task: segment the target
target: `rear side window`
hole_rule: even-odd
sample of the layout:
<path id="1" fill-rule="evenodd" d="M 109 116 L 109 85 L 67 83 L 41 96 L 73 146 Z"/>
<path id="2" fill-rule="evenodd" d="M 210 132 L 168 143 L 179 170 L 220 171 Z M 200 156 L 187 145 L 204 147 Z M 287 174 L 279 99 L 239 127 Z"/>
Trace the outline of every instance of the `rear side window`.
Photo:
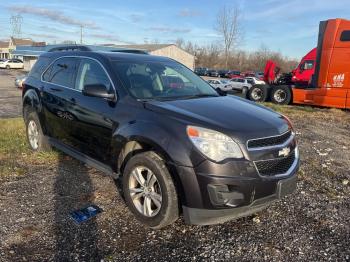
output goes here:
<path id="1" fill-rule="evenodd" d="M 43 79 L 44 81 L 70 88 L 74 88 L 75 84 L 75 80 L 79 59 L 77 58 L 73 58 L 67 57 L 69 58 L 61 58 L 55 61 L 45 73 L 44 72 Z"/>
<path id="2" fill-rule="evenodd" d="M 347 41 L 350 41 L 350 30 L 345 30 L 341 33 L 340 40 L 341 41 L 345 41 L 343 42 Z"/>
<path id="3" fill-rule="evenodd" d="M 40 57 L 36 63 L 34 65 L 29 74 L 29 76 L 30 76 L 36 79 L 40 79 L 42 74 L 47 67 L 49 66 L 50 60 L 48 57 Z"/>

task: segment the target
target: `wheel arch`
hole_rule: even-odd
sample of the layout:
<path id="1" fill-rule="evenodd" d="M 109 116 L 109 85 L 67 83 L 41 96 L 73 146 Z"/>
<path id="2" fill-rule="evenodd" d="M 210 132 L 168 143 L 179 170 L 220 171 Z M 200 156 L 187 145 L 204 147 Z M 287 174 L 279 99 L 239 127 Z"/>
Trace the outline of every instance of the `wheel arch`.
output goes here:
<path id="1" fill-rule="evenodd" d="M 177 169 L 173 159 L 163 146 L 151 139 L 147 137 L 139 135 L 134 135 L 126 138 L 122 138 L 122 143 L 119 148 L 114 155 L 114 159 L 117 159 L 115 168 L 122 177 L 126 164 L 131 158 L 137 154 L 149 151 L 153 151 L 163 159 L 168 170 L 174 182 L 178 196 L 179 200 L 179 207 L 181 210 L 182 204 L 186 202 L 183 186 Z"/>

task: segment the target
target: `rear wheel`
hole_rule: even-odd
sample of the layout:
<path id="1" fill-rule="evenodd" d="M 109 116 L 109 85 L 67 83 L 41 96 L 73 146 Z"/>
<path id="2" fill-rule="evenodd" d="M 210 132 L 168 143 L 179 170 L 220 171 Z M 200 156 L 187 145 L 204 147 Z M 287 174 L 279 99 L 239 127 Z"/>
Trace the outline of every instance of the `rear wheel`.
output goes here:
<path id="1" fill-rule="evenodd" d="M 273 88 L 271 94 L 271 99 L 273 103 L 278 104 L 289 104 L 291 101 L 292 96 L 291 91 L 291 89 L 287 86 L 277 86 Z"/>
<path id="2" fill-rule="evenodd" d="M 138 154 L 131 158 L 127 163 L 123 173 L 123 188 L 125 200 L 131 211 L 140 222 L 154 229 L 159 229 L 172 223 L 178 218 L 179 214 L 178 199 L 175 186 L 163 159 L 159 155 L 152 151 Z"/>
<path id="3" fill-rule="evenodd" d="M 263 85 L 253 85 L 249 91 L 248 96 L 250 100 L 257 102 L 264 102 L 267 100 L 268 94 L 268 90 L 267 86 Z"/>
<path id="4" fill-rule="evenodd" d="M 50 145 L 47 140 L 42 131 L 41 125 L 37 115 L 36 112 L 32 111 L 26 111 L 24 117 L 25 117 L 25 121 L 26 129 L 27 140 L 32 150 L 37 151 L 46 151 L 51 149 Z"/>

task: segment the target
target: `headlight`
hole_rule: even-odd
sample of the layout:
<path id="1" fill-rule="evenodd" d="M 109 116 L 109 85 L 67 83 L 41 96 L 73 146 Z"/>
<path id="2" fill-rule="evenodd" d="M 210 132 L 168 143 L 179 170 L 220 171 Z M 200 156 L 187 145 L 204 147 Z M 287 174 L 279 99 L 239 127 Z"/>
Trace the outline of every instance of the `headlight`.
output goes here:
<path id="1" fill-rule="evenodd" d="M 228 158 L 243 158 L 242 152 L 238 144 L 229 137 L 228 136 L 216 131 L 200 127 L 188 126 L 187 129 L 187 133 L 190 139 L 197 149 L 207 157 L 213 160 L 218 162 Z"/>

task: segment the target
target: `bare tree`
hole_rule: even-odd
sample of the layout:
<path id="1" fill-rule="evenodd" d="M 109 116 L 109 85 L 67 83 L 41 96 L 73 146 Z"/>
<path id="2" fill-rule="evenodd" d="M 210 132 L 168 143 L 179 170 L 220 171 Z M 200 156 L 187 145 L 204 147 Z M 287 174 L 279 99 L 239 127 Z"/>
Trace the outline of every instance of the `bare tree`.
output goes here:
<path id="1" fill-rule="evenodd" d="M 227 68 L 230 52 L 234 46 L 236 46 L 242 39 L 242 35 L 243 33 L 241 25 L 241 21 L 242 17 L 240 8 L 236 6 L 232 7 L 224 6 L 219 11 L 216 18 L 215 30 L 220 34 L 223 40 L 224 44 L 225 67 Z"/>

